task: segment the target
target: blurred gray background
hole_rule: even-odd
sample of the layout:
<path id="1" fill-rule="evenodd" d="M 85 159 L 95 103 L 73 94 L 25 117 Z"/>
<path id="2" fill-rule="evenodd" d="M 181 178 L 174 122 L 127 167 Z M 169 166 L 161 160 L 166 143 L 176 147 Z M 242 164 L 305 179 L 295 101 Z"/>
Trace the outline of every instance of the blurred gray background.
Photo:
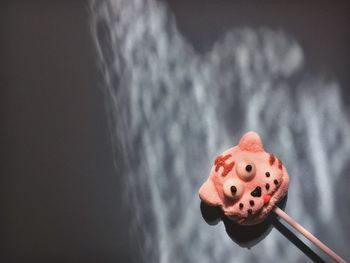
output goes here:
<path id="1" fill-rule="evenodd" d="M 1 239 L 5 245 L 0 262 L 221 262 L 228 260 L 234 262 L 274 262 L 281 256 L 288 262 L 309 262 L 308 258 L 276 230 L 251 250 L 238 247 L 227 235 L 221 223 L 213 227 L 206 224 L 200 214 L 197 189 L 205 179 L 216 154 L 237 143 L 242 132 L 253 129 L 261 134 L 267 150 L 274 152 L 283 160 L 290 174 L 292 182 L 286 211 L 348 260 L 350 256 L 348 249 L 349 240 L 350 196 L 347 192 L 350 144 L 348 72 L 350 36 L 349 27 L 349 6 L 345 1 L 296 3 L 225 1 L 124 1 L 34 1 L 30 3 L 19 1 L 2 2 L 0 10 L 1 46 L 1 151 L 2 161 L 1 200 L 3 209 Z"/>

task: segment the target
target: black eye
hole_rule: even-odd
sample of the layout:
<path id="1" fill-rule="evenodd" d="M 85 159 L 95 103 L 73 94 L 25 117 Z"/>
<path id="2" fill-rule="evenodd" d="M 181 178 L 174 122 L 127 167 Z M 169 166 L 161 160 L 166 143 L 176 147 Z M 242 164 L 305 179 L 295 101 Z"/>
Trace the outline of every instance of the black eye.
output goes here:
<path id="1" fill-rule="evenodd" d="M 236 170 L 237 174 L 242 180 L 247 181 L 251 180 L 254 177 L 256 172 L 256 168 L 254 163 L 248 160 L 241 160 L 243 161 L 239 161 L 236 166 Z"/>
<path id="2" fill-rule="evenodd" d="M 230 178 L 226 180 L 225 181 L 223 184 L 223 190 L 224 194 L 227 198 L 234 199 L 239 199 L 242 195 L 244 191 L 244 185 L 240 179 L 236 178 Z"/>
<path id="3" fill-rule="evenodd" d="M 235 186 L 231 186 L 230 191 L 231 189 L 232 194 L 235 194 L 237 192 L 237 188 Z"/>
<path id="4" fill-rule="evenodd" d="M 252 165 L 248 164 L 245 168 L 245 169 L 247 172 L 251 172 L 252 170 Z"/>

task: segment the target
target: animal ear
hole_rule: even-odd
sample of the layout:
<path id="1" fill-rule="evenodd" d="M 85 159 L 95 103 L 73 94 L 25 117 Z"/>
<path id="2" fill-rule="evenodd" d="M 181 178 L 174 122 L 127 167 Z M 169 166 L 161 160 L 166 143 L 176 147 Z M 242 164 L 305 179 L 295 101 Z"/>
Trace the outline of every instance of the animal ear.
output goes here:
<path id="1" fill-rule="evenodd" d="M 202 201 L 208 204 L 213 206 L 217 206 L 221 204 L 222 203 L 220 198 L 214 185 L 211 179 L 209 177 L 206 182 L 203 183 L 199 190 L 199 196 Z"/>
<path id="2" fill-rule="evenodd" d="M 241 150 L 253 152 L 260 152 L 264 151 L 262 142 L 260 136 L 255 132 L 251 131 L 246 133 L 241 137 L 241 138 L 238 145 Z"/>

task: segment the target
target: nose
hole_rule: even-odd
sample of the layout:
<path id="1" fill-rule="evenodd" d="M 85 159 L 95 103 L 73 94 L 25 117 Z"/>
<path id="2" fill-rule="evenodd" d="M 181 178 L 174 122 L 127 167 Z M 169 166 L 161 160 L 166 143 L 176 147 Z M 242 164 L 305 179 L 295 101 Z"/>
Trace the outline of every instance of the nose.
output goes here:
<path id="1" fill-rule="evenodd" d="M 261 187 L 259 186 L 257 186 L 251 193 L 252 196 L 255 197 L 261 197 Z"/>

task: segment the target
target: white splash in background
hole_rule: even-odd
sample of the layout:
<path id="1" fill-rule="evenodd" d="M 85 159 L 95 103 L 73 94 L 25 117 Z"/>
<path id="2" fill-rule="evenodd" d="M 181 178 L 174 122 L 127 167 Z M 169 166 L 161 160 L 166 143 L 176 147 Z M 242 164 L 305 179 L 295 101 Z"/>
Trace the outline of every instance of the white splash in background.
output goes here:
<path id="1" fill-rule="evenodd" d="M 337 216 L 336 205 L 343 196 L 338 193 L 339 183 L 347 177 L 344 171 L 349 166 L 350 146 L 350 125 L 342 105 L 338 84 L 321 78 L 303 74 L 304 58 L 302 49 L 296 41 L 283 33 L 264 29 L 231 29 L 205 54 L 198 54 L 177 30 L 174 20 L 164 4 L 153 0 L 107 0 L 95 2 L 92 6 L 92 24 L 103 77 L 107 111 L 109 115 L 118 176 L 122 176 L 126 186 L 125 198 L 134 214 L 132 221 L 132 238 L 136 239 L 138 251 L 144 256 L 146 262 L 225 262 L 231 259 L 237 262 L 254 262 L 262 258 L 266 262 L 274 262 L 281 257 L 286 262 L 307 261 L 306 257 L 277 231 L 272 231 L 268 237 L 250 250 L 241 248 L 229 239 L 222 223 L 209 227 L 202 218 L 199 207 L 198 188 L 206 178 L 216 154 L 237 143 L 241 134 L 250 129 L 260 133 L 266 149 L 273 152 L 283 160 L 291 177 L 290 191 L 286 211 L 308 229 L 313 232 L 343 256 L 350 257 L 347 249 L 349 230 L 342 229 L 350 217 L 349 209 Z"/>

